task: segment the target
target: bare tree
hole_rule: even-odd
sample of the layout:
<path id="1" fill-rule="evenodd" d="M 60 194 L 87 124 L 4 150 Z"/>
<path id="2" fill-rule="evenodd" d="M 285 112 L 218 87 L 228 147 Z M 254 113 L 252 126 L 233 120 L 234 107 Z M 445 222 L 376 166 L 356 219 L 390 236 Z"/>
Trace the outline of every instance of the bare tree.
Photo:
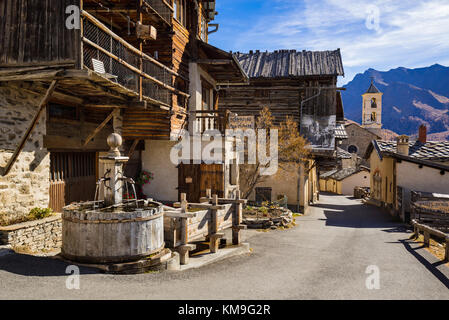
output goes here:
<path id="1" fill-rule="evenodd" d="M 286 117 L 284 121 L 277 126 L 273 124 L 274 119 L 268 107 L 264 107 L 261 111 L 256 123 L 256 129 L 278 129 L 278 147 L 279 166 L 284 173 L 297 173 L 302 162 L 308 157 L 309 153 L 307 146 L 308 144 L 305 138 L 300 135 L 298 125 L 291 117 Z M 258 184 L 264 182 L 269 177 L 260 174 L 260 169 L 264 167 L 258 160 L 255 164 L 240 165 L 240 184 L 244 198 L 248 198 Z"/>

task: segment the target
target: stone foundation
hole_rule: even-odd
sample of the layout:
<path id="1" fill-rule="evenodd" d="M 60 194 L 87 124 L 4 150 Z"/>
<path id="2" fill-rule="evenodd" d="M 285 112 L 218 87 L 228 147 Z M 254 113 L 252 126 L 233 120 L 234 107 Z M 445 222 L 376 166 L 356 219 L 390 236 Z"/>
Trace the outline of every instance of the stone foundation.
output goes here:
<path id="1" fill-rule="evenodd" d="M 43 147 L 43 137 L 46 131 L 46 121 L 45 114 L 43 114 L 8 175 L 4 176 L 0 175 L 0 220 L 9 221 L 26 216 L 33 207 L 47 208 L 49 203 L 49 179 L 50 159 L 48 150 Z M 7 163 L 20 142 L 37 111 L 41 96 L 28 91 L 5 85 L 0 87 L 0 173 L 2 173 Z"/>
<path id="2" fill-rule="evenodd" d="M 60 249 L 62 242 L 62 225 L 61 214 L 55 214 L 55 215 L 44 219 L 22 223 L 5 227 L 0 227 L 0 244 L 9 245 L 13 248 L 27 249 L 32 252 L 36 252 L 46 250 L 51 250 Z"/>

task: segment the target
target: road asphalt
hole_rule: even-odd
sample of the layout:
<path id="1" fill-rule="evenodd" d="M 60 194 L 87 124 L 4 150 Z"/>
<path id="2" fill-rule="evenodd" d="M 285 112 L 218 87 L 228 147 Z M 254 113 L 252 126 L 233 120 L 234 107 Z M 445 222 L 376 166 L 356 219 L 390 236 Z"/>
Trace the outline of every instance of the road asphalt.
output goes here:
<path id="1" fill-rule="evenodd" d="M 207 299 L 442 299 L 449 299 L 449 268 L 438 260 L 418 244 L 408 240 L 411 234 L 405 225 L 395 221 L 384 211 L 349 197 L 332 195 L 321 195 L 319 204 L 312 207 L 308 215 L 296 218 L 298 226 L 292 229 L 263 232 L 247 230 L 244 236 L 253 249 L 251 254 L 235 257 L 197 269 L 179 272 L 152 273 L 137 275 L 109 275 L 99 273 L 92 269 L 81 268 L 80 290 L 67 289 L 67 263 L 50 258 L 4 253 L 0 254 L 0 299 Z"/>

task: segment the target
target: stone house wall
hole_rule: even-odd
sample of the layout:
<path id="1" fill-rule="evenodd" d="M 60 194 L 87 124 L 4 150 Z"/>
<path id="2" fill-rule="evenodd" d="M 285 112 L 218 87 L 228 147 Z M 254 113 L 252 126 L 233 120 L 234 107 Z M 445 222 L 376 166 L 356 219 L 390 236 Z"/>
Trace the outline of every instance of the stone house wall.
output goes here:
<path id="1" fill-rule="evenodd" d="M 49 181 L 50 159 L 48 150 L 43 147 L 43 140 L 46 130 L 45 114 L 43 114 L 11 170 L 6 176 L 0 175 L 0 220 L 7 220 L 19 218 L 27 215 L 32 208 L 37 207 L 47 208 L 49 203 Z M 0 85 L 0 170 L 3 171 L 16 148 L 19 144 L 34 116 L 42 96 L 7 85 Z"/>
<path id="2" fill-rule="evenodd" d="M 344 139 L 339 147 L 347 151 L 351 145 L 357 146 L 357 155 L 363 159 L 366 151 L 368 147 L 372 140 L 378 139 L 378 137 L 373 133 L 363 128 L 356 124 L 348 124 L 345 128 L 348 135 L 348 139 Z M 368 161 L 362 161 L 362 165 L 369 165 Z"/>
<path id="3" fill-rule="evenodd" d="M 44 219 L 22 223 L 6 227 L 0 227 L 0 244 L 9 245 L 13 248 L 25 248 L 34 252 L 45 250 L 51 250 L 60 249 L 62 242 L 62 225 L 61 214 L 55 214 L 55 215 Z"/>

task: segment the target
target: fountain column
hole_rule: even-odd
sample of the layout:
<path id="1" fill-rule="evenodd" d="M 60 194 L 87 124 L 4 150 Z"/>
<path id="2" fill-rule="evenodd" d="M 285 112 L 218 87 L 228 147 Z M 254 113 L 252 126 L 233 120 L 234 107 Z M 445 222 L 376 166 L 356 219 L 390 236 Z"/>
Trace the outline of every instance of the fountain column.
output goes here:
<path id="1" fill-rule="evenodd" d="M 124 175 L 123 168 L 123 164 L 129 160 L 129 157 L 121 156 L 119 149 L 122 144 L 122 138 L 118 133 L 113 133 L 107 138 L 107 142 L 110 148 L 108 155 L 100 157 L 99 161 L 103 163 L 107 181 L 105 182 L 104 193 L 104 198 L 105 206 L 110 206 L 123 203 L 122 202 L 123 179 Z"/>

